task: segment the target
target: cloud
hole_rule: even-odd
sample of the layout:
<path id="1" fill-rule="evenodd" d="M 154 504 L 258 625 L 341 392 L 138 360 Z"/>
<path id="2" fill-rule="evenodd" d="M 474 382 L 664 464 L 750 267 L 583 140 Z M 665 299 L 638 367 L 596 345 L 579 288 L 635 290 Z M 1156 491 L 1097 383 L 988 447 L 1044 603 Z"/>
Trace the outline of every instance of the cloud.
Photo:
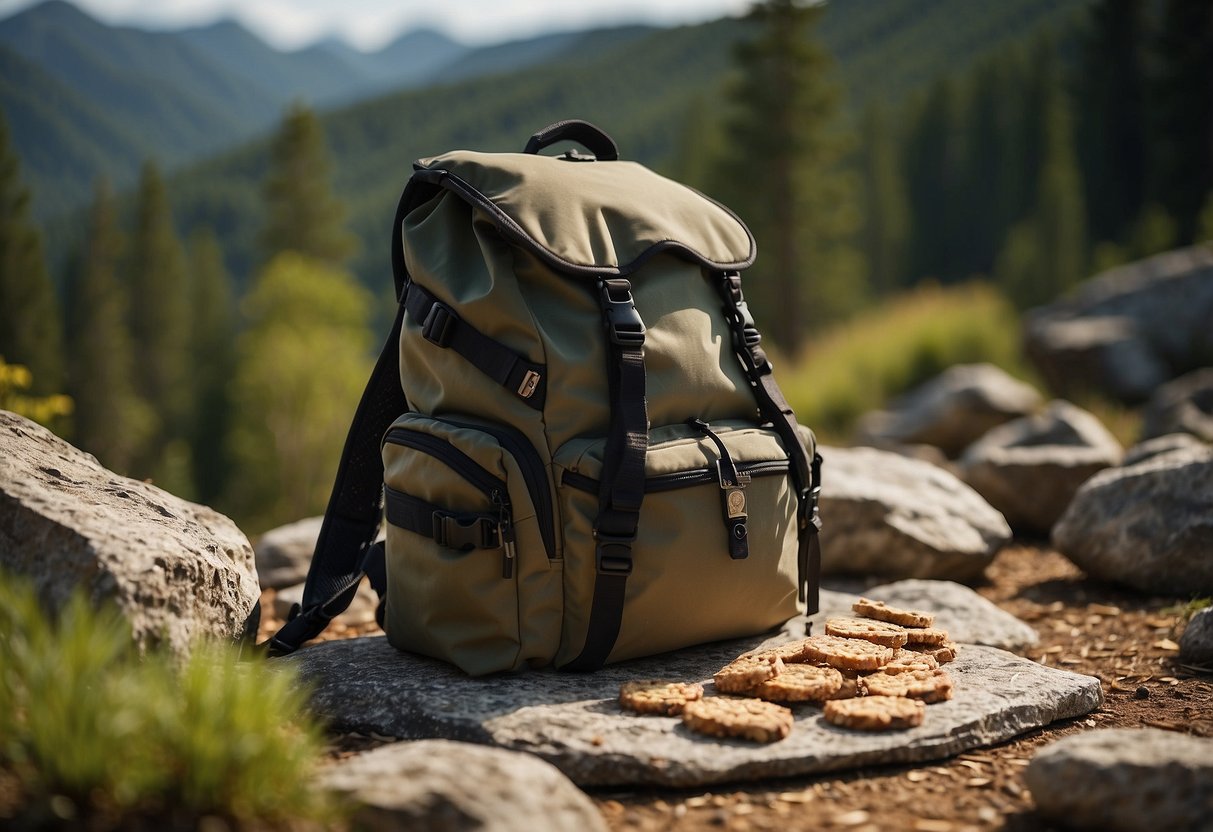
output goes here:
<path id="1" fill-rule="evenodd" d="M 376 49 L 408 29 L 425 26 L 438 28 L 456 37 L 474 43 L 493 42 L 547 32 L 630 22 L 671 24 L 702 21 L 745 10 L 750 0 L 617 0 L 600 4 L 563 0 L 384 0 L 127 0 L 71 0 L 87 12 L 108 23 L 157 28 L 173 28 L 205 24 L 228 16 L 237 19 L 279 48 L 296 48 L 330 34 L 339 34 L 361 48 Z M 9 15 L 37 0 L 0 0 L 0 17 Z"/>

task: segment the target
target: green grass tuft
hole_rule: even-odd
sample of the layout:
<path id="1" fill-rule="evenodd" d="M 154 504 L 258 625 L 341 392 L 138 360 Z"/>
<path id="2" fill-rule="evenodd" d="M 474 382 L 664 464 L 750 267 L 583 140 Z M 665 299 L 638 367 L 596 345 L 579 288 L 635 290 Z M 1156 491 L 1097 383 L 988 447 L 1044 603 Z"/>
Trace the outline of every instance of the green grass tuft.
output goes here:
<path id="1" fill-rule="evenodd" d="M 1008 300 L 989 284 L 977 281 L 946 288 L 927 284 L 893 298 L 811 341 L 796 363 L 777 369 L 780 384 L 801 422 L 813 428 L 820 438 L 830 442 L 845 442 L 861 414 L 882 407 L 891 398 L 935 376 L 954 363 L 992 362 L 1018 378 L 1033 378 L 1021 353 L 1021 331 L 1018 315 Z"/>
<path id="2" fill-rule="evenodd" d="M 236 827 L 284 827 L 335 820 L 335 809 L 329 796 L 313 786 L 312 772 L 322 755 L 322 731 L 304 711 L 305 698 L 289 672 L 268 670 L 261 661 L 240 661 L 232 647 L 201 643 L 184 663 L 160 653 L 140 657 L 124 620 L 113 610 L 94 611 L 79 593 L 52 619 L 44 615 L 34 591 L 25 581 L 0 577 L 0 781 L 9 785 L 0 802 L 0 820 L 7 814 L 20 828 L 75 823 L 91 829 L 194 827 L 201 818 L 219 818 Z"/>

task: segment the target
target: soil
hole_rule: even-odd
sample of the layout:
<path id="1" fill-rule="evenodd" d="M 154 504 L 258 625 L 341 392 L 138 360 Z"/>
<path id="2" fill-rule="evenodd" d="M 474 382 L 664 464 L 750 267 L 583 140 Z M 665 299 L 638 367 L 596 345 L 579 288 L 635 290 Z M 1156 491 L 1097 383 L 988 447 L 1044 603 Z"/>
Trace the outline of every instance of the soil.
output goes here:
<path id="1" fill-rule="evenodd" d="M 1046 548 L 1022 544 L 1005 548 L 987 570 L 986 582 L 974 587 L 981 595 L 1035 627 L 1041 643 L 1021 654 L 1037 662 L 1100 678 L 1105 696 L 1104 706 L 1087 716 L 1051 725 L 993 747 L 975 750 L 938 763 L 861 769 L 839 774 L 765 781 L 705 791 L 658 789 L 600 790 L 591 793 L 611 830 L 776 830 L 834 828 L 863 832 L 895 830 L 950 832 L 978 829 L 1033 830 L 1050 828 L 1037 817 L 1022 774 L 1036 750 L 1062 736 L 1094 728 L 1146 726 L 1213 738 L 1213 669 L 1185 667 L 1179 663 L 1177 642 L 1188 611 L 1183 600 L 1143 596 L 1119 587 L 1093 582 L 1063 556 Z M 332 738 L 331 754 L 337 758 L 382 744 L 387 738 L 347 734 Z M 332 628 L 323 638 L 339 638 L 379 631 L 373 624 Z M 276 624 L 269 615 L 263 623 L 266 633 Z"/>

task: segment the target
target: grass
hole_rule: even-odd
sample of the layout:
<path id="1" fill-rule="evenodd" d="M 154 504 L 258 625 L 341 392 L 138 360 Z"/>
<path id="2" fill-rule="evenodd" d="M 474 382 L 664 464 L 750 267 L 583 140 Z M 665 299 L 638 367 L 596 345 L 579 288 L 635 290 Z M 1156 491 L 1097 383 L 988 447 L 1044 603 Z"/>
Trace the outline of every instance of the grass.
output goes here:
<path id="1" fill-rule="evenodd" d="M 194 828 L 205 818 L 220 820 L 229 828 L 289 828 L 325 824 L 337 818 L 332 799 L 312 785 L 312 772 L 322 753 L 322 730 L 304 712 L 304 695 L 289 673 L 268 670 L 261 662 L 240 661 L 232 647 L 201 643 L 184 662 L 156 652 L 142 658 L 133 644 L 127 624 L 114 610 L 94 611 L 79 593 L 52 619 L 43 613 L 34 590 L 24 581 L 0 577 L 0 826 L 39 828 L 67 826 L 94 829 L 143 828 Z"/>
<path id="2" fill-rule="evenodd" d="M 891 398 L 931 378 L 955 363 L 989 362 L 1024 380 L 1034 380 L 1021 352 L 1020 319 L 1009 301 L 988 283 L 977 281 L 945 288 L 926 284 L 893 298 L 811 341 L 796 363 L 776 369 L 780 384 L 801 422 L 813 428 L 819 437 L 829 442 L 845 442 L 860 414 L 884 406 Z"/>

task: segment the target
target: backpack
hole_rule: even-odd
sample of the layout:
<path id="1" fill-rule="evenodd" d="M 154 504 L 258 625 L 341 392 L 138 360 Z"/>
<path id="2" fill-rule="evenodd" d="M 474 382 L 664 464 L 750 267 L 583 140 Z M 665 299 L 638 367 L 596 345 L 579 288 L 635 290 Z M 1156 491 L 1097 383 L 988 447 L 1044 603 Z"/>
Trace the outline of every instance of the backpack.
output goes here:
<path id="1" fill-rule="evenodd" d="M 777 385 L 742 293 L 740 272 L 755 260 L 755 243 L 744 223 L 721 204 L 620 157 L 612 138 L 586 121 L 557 122 L 532 136 L 523 153 L 453 152 L 417 161 L 395 214 L 391 258 L 400 310 L 354 417 L 299 607 L 269 644 L 270 654 L 289 654 L 348 606 L 364 573 L 383 598 L 378 614 L 391 644 L 402 650 L 442 659 L 473 675 L 547 665 L 575 670 L 773 629 L 798 613 L 798 601 L 817 612 L 819 457 L 811 431 L 801 428 Z M 549 157 L 538 151 L 563 140 L 585 147 Z M 375 542 L 383 518 L 386 538 Z"/>

